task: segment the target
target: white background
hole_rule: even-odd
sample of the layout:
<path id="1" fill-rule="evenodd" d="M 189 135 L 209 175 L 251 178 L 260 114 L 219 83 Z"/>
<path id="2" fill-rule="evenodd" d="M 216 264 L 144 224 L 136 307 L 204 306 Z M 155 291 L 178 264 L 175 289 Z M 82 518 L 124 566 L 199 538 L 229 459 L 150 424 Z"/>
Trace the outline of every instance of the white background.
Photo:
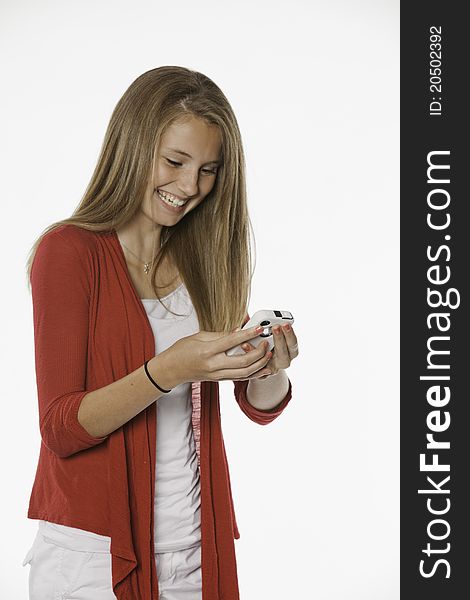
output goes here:
<path id="1" fill-rule="evenodd" d="M 26 286 L 25 263 L 32 242 L 48 224 L 71 215 L 90 179 L 113 107 L 137 75 L 161 65 L 180 65 L 204 72 L 218 84 L 230 100 L 239 121 L 246 155 L 250 214 L 255 232 L 257 261 L 249 313 L 265 307 L 292 311 L 301 353 L 287 372 L 293 384 L 293 400 L 278 419 L 264 428 L 248 420 L 235 403 L 232 382 L 221 383 L 221 411 L 240 538 L 236 543 L 241 600 L 301 598 L 308 600 L 396 600 L 399 594 L 399 0 L 360 0 L 196 2 L 13 0 L 3 0 L 0 8 L 3 93 L 0 100 L 3 228 L 0 245 L 3 264 L 2 322 L 2 527 L 0 596 L 14 600 L 27 598 L 28 569 L 20 565 L 36 534 L 37 522 L 26 517 L 40 447 L 38 423 L 31 299 Z"/>

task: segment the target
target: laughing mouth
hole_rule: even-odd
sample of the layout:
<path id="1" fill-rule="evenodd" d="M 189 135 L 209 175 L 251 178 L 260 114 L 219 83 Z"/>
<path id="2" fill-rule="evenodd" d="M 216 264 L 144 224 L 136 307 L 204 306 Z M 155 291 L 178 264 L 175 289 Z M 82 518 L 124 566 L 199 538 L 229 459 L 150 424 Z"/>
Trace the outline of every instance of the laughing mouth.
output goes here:
<path id="1" fill-rule="evenodd" d="M 179 207 L 183 206 L 190 200 L 186 199 L 186 200 L 181 199 L 174 195 L 159 189 L 157 189 L 157 192 L 159 196 L 163 201 L 172 206 Z"/>

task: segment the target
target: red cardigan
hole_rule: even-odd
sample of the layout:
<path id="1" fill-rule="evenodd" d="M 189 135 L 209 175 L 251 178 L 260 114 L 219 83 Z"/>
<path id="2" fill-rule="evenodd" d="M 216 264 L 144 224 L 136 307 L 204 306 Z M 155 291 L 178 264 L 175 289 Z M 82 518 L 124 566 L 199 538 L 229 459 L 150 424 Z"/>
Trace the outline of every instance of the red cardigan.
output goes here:
<path id="1" fill-rule="evenodd" d="M 31 271 L 36 373 L 41 441 L 39 458 L 27 516 L 82 529 L 111 537 L 113 592 L 119 600 L 158 600 L 158 584 L 154 558 L 153 521 L 156 448 L 156 404 L 152 404 L 121 427 L 102 438 L 91 437 L 79 423 L 77 415 L 81 400 L 88 392 L 108 385 L 140 367 L 155 354 L 154 334 L 129 273 L 122 248 L 115 230 L 95 233 L 73 225 L 62 225 L 45 235 L 38 246 Z M 201 483 L 202 586 L 204 600 L 239 600 L 234 540 L 240 537 L 234 511 L 228 466 L 221 427 L 218 382 L 192 383 L 192 417 Z M 264 426 L 279 416 L 291 399 L 292 386 L 278 407 L 267 411 L 257 410 L 246 398 L 247 381 L 234 381 L 234 397 L 247 418 Z"/>

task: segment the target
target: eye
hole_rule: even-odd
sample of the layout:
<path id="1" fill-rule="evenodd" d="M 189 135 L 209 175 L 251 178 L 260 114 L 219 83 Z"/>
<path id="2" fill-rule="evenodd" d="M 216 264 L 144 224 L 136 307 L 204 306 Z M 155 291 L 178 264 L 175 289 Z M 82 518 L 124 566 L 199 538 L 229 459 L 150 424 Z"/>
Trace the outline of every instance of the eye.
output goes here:
<path id="1" fill-rule="evenodd" d="M 206 175 L 216 175 L 217 173 L 217 168 L 213 169 L 202 169 L 202 172 Z M 177 167 L 182 166 L 182 163 L 166 158 L 167 163 L 169 163 L 169 165 L 173 167 Z"/>

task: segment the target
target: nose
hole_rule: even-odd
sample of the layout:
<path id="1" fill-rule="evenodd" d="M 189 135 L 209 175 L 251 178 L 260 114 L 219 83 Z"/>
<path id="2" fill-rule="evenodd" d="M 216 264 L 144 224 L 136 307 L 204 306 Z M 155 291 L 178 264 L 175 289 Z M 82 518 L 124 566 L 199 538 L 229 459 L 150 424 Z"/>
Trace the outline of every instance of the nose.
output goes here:
<path id="1" fill-rule="evenodd" d="M 197 195 L 198 191 L 198 171 L 191 171 L 189 170 L 184 173 L 180 173 L 177 184 L 180 191 L 181 191 L 181 195 L 189 196 L 193 196 Z"/>

